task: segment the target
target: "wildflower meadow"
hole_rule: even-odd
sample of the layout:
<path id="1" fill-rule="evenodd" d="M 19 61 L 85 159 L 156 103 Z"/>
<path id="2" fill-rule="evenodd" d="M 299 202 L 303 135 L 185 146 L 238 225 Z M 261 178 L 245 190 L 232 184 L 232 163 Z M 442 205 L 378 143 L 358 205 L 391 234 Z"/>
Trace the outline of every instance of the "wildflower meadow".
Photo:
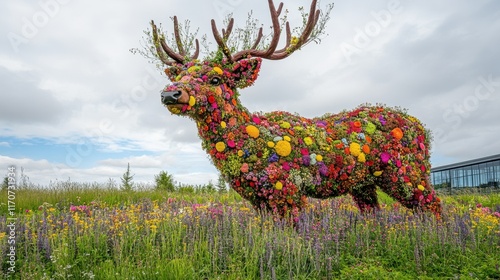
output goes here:
<path id="1" fill-rule="evenodd" d="M 500 194 L 479 195 L 469 194 L 443 197 L 443 214 L 439 220 L 433 214 L 412 212 L 391 199 L 382 195 L 381 211 L 361 214 L 350 196 L 327 200 L 311 200 L 308 207 L 302 211 L 296 224 L 274 219 L 265 213 L 258 213 L 234 191 L 220 191 L 195 188 L 184 188 L 169 192 L 147 188 L 126 191 L 103 186 L 68 183 L 59 186 L 21 188 L 16 193 L 15 233 L 10 231 L 6 206 L 2 205 L 0 216 L 0 241 L 2 276 L 7 279 L 500 279 Z M 9 260 L 11 234 L 15 241 L 15 265 L 13 270 Z M 2 198 L 8 194 L 3 190 Z"/>

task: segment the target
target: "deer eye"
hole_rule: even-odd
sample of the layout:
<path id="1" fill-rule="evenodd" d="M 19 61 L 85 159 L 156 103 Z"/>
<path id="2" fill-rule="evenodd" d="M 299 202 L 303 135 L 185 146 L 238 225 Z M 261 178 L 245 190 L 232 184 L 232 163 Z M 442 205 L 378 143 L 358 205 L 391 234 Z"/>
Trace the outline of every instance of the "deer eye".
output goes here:
<path id="1" fill-rule="evenodd" d="M 215 76 L 210 79 L 210 84 L 214 86 L 216 86 L 220 85 L 222 81 L 220 77 Z"/>

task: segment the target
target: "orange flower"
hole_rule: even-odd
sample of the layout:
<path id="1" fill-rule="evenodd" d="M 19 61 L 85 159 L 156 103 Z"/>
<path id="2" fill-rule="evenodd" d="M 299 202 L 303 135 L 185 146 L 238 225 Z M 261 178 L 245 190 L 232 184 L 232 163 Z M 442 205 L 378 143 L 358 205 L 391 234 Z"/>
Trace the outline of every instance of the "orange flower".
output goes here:
<path id="1" fill-rule="evenodd" d="M 372 138 L 370 136 L 366 135 L 365 134 L 365 139 L 367 143 L 371 143 L 372 142 Z"/>
<path id="2" fill-rule="evenodd" d="M 355 127 L 359 127 L 357 128 L 361 127 L 361 122 L 359 121 L 354 121 L 354 123 L 353 123 Z"/>
<path id="3" fill-rule="evenodd" d="M 369 146 L 365 144 L 364 146 L 363 144 L 362 150 L 365 154 L 369 154 L 370 152 L 370 148 Z"/>
<path id="4" fill-rule="evenodd" d="M 403 133 L 401 129 L 399 128 L 395 128 L 391 131 L 391 135 L 398 140 L 399 140 L 403 137 Z"/>

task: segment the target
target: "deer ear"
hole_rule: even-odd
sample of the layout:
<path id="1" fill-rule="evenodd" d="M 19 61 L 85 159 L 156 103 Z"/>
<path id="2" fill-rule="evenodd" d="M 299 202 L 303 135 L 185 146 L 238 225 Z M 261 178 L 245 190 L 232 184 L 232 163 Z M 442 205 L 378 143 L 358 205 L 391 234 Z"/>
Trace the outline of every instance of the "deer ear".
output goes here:
<path id="1" fill-rule="evenodd" d="M 262 59 L 260 58 L 252 58 L 248 59 L 240 60 L 233 65 L 232 74 L 235 84 L 236 88 L 244 88 L 250 86 L 254 83 L 258 76 Z"/>
<path id="2" fill-rule="evenodd" d="M 177 77 L 180 73 L 181 71 L 182 70 L 178 68 L 180 67 L 173 66 L 166 68 L 164 71 L 166 75 L 167 75 L 171 82 L 175 82 L 177 81 Z"/>

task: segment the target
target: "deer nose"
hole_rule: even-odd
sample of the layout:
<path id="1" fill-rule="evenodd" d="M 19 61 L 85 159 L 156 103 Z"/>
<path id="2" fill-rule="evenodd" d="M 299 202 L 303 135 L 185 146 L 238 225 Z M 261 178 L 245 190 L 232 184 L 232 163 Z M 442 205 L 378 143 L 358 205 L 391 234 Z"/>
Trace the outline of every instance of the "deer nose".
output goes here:
<path id="1" fill-rule="evenodd" d="M 176 104 L 178 99 L 181 97 L 182 93 L 181 91 L 163 91 L 161 94 L 161 100 L 164 105 L 175 104 Z"/>

